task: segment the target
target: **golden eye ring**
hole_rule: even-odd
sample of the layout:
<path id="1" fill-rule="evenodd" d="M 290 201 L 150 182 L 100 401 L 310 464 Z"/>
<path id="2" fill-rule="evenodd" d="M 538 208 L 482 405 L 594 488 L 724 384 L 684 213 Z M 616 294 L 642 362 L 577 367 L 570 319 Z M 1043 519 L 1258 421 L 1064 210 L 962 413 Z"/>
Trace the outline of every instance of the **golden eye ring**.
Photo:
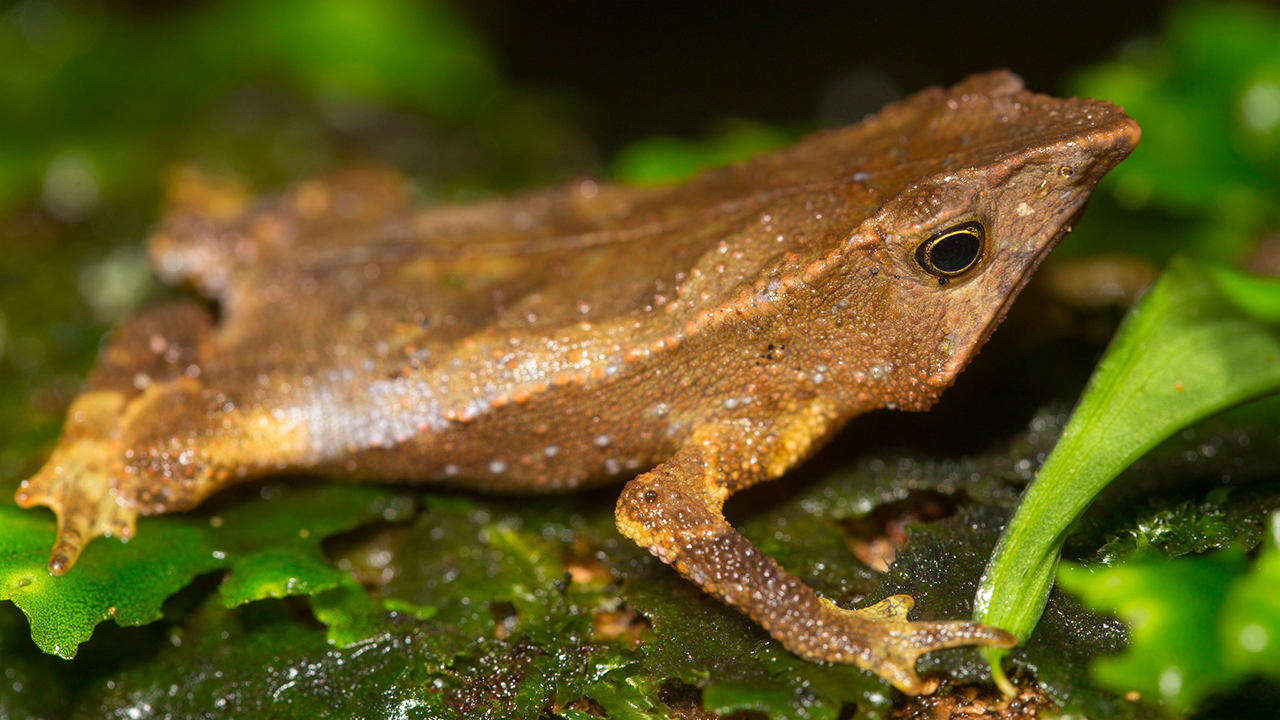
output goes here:
<path id="1" fill-rule="evenodd" d="M 940 284 L 945 284 L 946 280 L 959 276 L 977 265 L 984 255 L 986 231 L 982 223 L 977 221 L 970 221 L 943 229 L 918 245 L 914 253 L 914 261 L 924 271 L 939 278 Z"/>

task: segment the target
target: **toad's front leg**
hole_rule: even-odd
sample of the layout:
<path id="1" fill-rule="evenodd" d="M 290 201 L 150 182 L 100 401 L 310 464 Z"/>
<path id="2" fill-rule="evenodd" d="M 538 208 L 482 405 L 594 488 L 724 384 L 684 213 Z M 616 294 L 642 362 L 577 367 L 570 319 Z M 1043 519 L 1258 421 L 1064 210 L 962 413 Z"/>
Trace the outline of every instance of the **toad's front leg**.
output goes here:
<path id="1" fill-rule="evenodd" d="M 918 656 L 931 650 L 964 645 L 1013 646 L 1017 640 L 1004 630 L 967 621 L 911 622 L 906 619 L 914 601 L 906 595 L 894 596 L 863 610 L 845 610 L 826 600 L 763 553 L 727 523 L 720 508 L 731 490 L 751 484 L 740 469 L 752 466 L 734 457 L 732 439 L 707 437 L 682 450 L 664 464 L 628 483 L 617 504 L 618 529 L 704 589 L 752 618 L 791 651 L 807 660 L 850 663 L 881 676 L 906 693 L 917 694 L 932 689 L 913 670 Z"/>

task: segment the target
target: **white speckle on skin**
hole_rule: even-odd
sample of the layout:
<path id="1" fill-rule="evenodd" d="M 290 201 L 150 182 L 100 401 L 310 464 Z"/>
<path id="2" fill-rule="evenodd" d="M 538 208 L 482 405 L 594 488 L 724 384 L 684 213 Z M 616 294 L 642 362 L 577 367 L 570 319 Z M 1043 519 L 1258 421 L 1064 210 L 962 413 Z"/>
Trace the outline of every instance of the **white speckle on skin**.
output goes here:
<path id="1" fill-rule="evenodd" d="M 489 462 L 489 471 L 495 474 L 500 474 L 506 471 L 507 467 L 506 462 L 496 459 Z"/>
<path id="2" fill-rule="evenodd" d="M 559 452 L 559 447 L 555 445 L 549 445 L 544 448 L 543 452 L 546 457 L 555 457 Z"/>
<path id="3" fill-rule="evenodd" d="M 655 417 L 664 417 L 669 411 L 669 405 L 666 403 L 658 403 L 646 409 L 646 414 Z"/>
<path id="4" fill-rule="evenodd" d="M 1017 206 L 1016 211 L 1019 216 L 1024 217 L 1034 214 L 1034 209 L 1029 204 L 1024 201 Z"/>

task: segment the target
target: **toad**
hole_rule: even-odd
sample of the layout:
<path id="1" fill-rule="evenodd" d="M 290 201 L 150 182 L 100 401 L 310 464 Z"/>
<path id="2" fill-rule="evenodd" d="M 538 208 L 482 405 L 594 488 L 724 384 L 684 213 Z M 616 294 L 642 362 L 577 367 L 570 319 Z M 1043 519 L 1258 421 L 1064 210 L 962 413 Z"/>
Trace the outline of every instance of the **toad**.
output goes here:
<path id="1" fill-rule="evenodd" d="M 927 89 L 854 126 L 818 133 L 789 148 L 699 175 L 680 187 L 631 188 L 584 178 L 565 187 L 465 206 L 424 208 L 414 202 L 410 184 L 393 173 L 365 168 L 302 184 L 273 199 L 250 203 L 231 191 L 197 183 L 182 193 L 149 242 L 155 269 L 167 282 L 188 281 L 217 304 L 217 316 L 195 301 L 161 306 L 124 323 L 104 350 L 49 460 L 17 493 L 21 506 L 50 506 L 59 519 L 50 572 L 67 573 L 85 543 L 97 536 L 133 537 L 136 517 L 191 508 L 222 487 L 268 474 L 301 472 L 357 481 L 439 483 L 488 492 L 551 492 L 626 480 L 615 510 L 618 529 L 711 594 L 748 615 L 791 651 L 808 660 L 857 664 L 912 694 L 928 689 L 913 667 L 924 652 L 959 645 L 1011 646 L 1009 633 L 968 621 L 908 621 L 911 598 L 899 595 L 856 611 L 829 603 L 732 529 L 720 511 L 727 496 L 800 464 L 854 415 L 880 408 L 925 411 L 978 351 L 1038 264 L 1071 225 L 1099 178 L 1129 153 L 1140 136 L 1137 124 L 1109 103 L 1030 94 L 1013 74 L 998 72 L 971 77 L 951 89 Z"/>

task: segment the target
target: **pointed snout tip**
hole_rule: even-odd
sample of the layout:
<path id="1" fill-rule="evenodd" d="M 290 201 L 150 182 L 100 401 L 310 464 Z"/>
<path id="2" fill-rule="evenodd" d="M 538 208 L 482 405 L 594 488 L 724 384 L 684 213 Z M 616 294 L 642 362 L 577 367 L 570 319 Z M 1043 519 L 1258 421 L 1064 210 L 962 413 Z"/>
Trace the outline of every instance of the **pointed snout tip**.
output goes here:
<path id="1" fill-rule="evenodd" d="M 1112 166 L 1127 157 L 1137 146 L 1141 138 L 1142 130 L 1136 120 L 1124 113 L 1123 109 L 1107 104 L 1113 114 L 1109 121 L 1101 124 L 1086 135 L 1083 144 L 1089 147 L 1094 155 Z"/>

